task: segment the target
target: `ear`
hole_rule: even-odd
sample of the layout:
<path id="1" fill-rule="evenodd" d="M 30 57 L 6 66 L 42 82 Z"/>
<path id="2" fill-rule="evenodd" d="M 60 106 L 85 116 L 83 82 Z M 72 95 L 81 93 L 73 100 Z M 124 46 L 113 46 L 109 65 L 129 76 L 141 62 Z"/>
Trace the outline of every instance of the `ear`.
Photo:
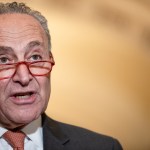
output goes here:
<path id="1" fill-rule="evenodd" d="M 52 65 L 55 65 L 55 63 L 53 55 L 51 51 L 49 51 L 49 56 L 50 60 L 52 63 Z"/>

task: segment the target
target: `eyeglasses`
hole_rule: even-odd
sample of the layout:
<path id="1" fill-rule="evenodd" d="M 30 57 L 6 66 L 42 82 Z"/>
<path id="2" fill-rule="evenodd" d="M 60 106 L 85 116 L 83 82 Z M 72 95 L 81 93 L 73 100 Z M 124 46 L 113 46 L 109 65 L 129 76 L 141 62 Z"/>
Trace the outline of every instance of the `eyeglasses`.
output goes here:
<path id="1" fill-rule="evenodd" d="M 38 61 L 30 62 L 22 61 L 15 63 L 4 64 L 0 64 L 0 80 L 6 79 L 10 78 L 14 76 L 17 70 L 17 69 L 19 66 L 24 64 L 25 65 L 26 65 L 31 75 L 36 76 L 44 76 L 48 75 L 51 71 L 53 66 L 55 63 L 53 59 L 53 57 L 51 61 L 44 60 L 42 61 Z"/>

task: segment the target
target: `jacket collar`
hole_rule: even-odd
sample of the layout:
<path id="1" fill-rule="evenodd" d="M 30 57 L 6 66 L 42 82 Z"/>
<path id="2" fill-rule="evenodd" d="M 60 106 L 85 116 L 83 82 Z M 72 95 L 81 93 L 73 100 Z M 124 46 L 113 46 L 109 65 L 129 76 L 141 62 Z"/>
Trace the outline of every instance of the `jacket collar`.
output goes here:
<path id="1" fill-rule="evenodd" d="M 68 141 L 69 143 L 69 138 L 64 134 L 63 133 L 60 128 L 59 125 L 59 123 L 55 121 L 50 118 L 44 113 L 43 115 L 42 113 L 42 118 L 43 134 L 43 138 L 44 150 L 48 150 L 52 149 L 55 150 L 62 150 L 64 146 Z"/>

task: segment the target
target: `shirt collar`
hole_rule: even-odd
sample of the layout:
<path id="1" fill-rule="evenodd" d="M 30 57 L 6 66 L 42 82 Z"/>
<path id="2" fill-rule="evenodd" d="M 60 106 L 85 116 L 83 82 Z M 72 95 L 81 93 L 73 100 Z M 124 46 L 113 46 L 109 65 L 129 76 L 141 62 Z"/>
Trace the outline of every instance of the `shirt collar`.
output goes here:
<path id="1" fill-rule="evenodd" d="M 28 140 L 30 140 L 36 145 L 39 147 L 43 147 L 43 137 L 41 121 L 41 115 L 39 118 L 33 121 L 24 127 L 22 130 L 26 135 Z M 0 125 L 0 138 L 1 138 L 3 134 L 8 130 L 4 128 Z M 27 142 L 27 140 L 24 141 Z"/>
<path id="2" fill-rule="evenodd" d="M 41 122 L 41 115 L 39 118 L 33 121 L 29 124 L 25 126 L 22 130 L 26 135 L 27 135 L 28 139 L 32 140 L 33 143 L 38 146 L 41 147 L 43 146 L 43 136 Z"/>

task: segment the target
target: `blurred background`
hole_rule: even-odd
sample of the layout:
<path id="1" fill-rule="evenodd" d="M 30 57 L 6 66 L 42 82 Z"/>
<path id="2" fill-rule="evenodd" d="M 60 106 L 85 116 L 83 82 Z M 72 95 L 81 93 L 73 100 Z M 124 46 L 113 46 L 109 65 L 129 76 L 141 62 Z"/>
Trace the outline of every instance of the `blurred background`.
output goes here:
<path id="1" fill-rule="evenodd" d="M 21 2 L 25 2 L 32 8 L 40 11 L 48 20 L 49 27 L 52 38 L 52 50 L 56 64 L 53 69 L 52 74 L 52 88 L 50 102 L 46 112 L 50 116 L 54 119 L 71 124 L 79 126 L 101 133 L 112 136 L 118 139 L 123 146 L 125 150 L 150 150 L 150 16 L 150 0 L 31 0 L 17 1 Z M 7 0 L 2 0 L 6 2 Z"/>

